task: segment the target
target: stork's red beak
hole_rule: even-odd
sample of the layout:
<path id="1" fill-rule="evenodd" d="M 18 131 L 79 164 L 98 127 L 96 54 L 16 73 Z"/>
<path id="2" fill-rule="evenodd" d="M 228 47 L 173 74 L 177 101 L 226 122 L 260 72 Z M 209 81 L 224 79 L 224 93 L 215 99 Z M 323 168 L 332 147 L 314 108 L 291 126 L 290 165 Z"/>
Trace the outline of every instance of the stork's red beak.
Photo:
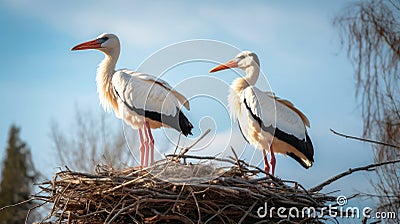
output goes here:
<path id="1" fill-rule="evenodd" d="M 94 40 L 82 43 L 77 45 L 71 49 L 72 51 L 77 50 L 95 49 L 101 48 L 101 44 L 97 39 L 95 40 Z"/>
<path id="2" fill-rule="evenodd" d="M 225 63 L 215 67 L 208 72 L 212 73 L 218 71 L 227 69 L 231 68 L 235 68 L 238 67 L 238 63 L 234 60 L 230 60 L 232 61 L 229 61 Z"/>

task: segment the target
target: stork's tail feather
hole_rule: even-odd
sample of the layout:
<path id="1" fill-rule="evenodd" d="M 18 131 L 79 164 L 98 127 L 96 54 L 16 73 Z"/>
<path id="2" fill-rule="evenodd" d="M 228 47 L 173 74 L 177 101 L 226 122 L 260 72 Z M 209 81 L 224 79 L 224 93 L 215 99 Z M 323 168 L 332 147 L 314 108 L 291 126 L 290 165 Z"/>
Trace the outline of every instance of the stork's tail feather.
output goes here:
<path id="1" fill-rule="evenodd" d="M 190 134 L 191 136 L 192 134 L 191 129 L 192 131 L 193 127 L 193 126 L 185 115 L 180 111 L 179 114 L 179 128 L 183 135 L 184 134 L 186 136 Z"/>
<path id="2" fill-rule="evenodd" d="M 314 160 L 313 155 L 314 157 L 314 151 L 312 143 L 310 138 L 306 132 L 306 139 L 301 142 L 302 143 L 298 145 L 301 146 L 297 148 L 304 156 L 306 158 L 302 158 L 298 156 L 294 153 L 290 152 L 286 154 L 291 157 L 301 164 L 304 168 L 308 169 L 309 168 L 313 165 Z"/>
<path id="3" fill-rule="evenodd" d="M 314 150 L 313 145 L 309 136 L 307 132 L 306 134 L 306 154 L 305 154 L 307 158 L 308 159 L 312 162 L 314 162 L 314 157 L 313 159 L 314 154 Z"/>

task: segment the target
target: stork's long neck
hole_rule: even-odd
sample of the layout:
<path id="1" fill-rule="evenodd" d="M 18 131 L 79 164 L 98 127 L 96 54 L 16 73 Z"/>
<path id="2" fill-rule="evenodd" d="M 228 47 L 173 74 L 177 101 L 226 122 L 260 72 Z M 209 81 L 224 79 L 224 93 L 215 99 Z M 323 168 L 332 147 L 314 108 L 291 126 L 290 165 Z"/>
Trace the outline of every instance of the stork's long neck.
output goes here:
<path id="1" fill-rule="evenodd" d="M 113 106 L 115 110 L 116 103 L 111 81 L 114 73 L 115 73 L 115 68 L 117 61 L 119 57 L 120 49 L 115 49 L 110 52 L 104 52 L 105 57 L 99 65 L 97 71 L 96 79 L 97 85 L 97 89 L 99 96 L 101 104 L 106 111 L 110 111 Z"/>
<path id="2" fill-rule="evenodd" d="M 246 76 L 241 78 L 237 78 L 236 81 L 235 79 L 232 85 L 233 89 L 238 93 L 239 93 L 249 86 L 254 86 L 257 81 L 259 77 L 259 75 L 260 69 L 258 65 L 251 65 L 244 69 Z"/>
<path id="3" fill-rule="evenodd" d="M 259 77 L 259 75 L 260 69 L 258 65 L 251 65 L 245 69 L 246 76 L 244 77 L 249 85 L 254 86 L 257 81 Z"/>
<path id="4" fill-rule="evenodd" d="M 230 93 L 228 97 L 228 103 L 230 110 L 230 114 L 231 118 L 235 119 L 239 116 L 241 109 L 241 103 L 240 96 L 242 91 L 249 86 L 254 86 L 257 81 L 259 76 L 259 72 L 260 70 L 258 65 L 250 66 L 245 69 L 246 75 L 245 77 L 241 77 L 234 80 L 232 84 L 230 89 Z"/>

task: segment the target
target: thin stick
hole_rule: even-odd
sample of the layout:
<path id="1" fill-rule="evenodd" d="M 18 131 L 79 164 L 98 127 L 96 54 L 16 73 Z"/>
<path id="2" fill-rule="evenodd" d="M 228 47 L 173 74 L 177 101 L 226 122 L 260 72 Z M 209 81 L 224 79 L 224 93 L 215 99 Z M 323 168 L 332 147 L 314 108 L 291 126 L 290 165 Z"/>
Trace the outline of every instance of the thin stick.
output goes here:
<path id="1" fill-rule="evenodd" d="M 339 136 L 356 140 L 372 143 L 386 146 L 393 147 L 399 149 L 400 149 L 400 146 L 395 145 L 388 143 L 383 142 L 369 139 L 357 137 L 344 134 L 338 132 L 332 129 L 330 129 L 331 132 Z"/>
<path id="2" fill-rule="evenodd" d="M 31 213 L 34 209 L 38 208 L 46 204 L 47 203 L 46 201 L 40 204 L 38 204 L 32 208 L 29 209 L 25 219 L 25 224 L 29 223 L 28 222 L 29 217 Z M 34 198 L 33 196 L 33 200 L 35 200 Z"/>
<path id="3" fill-rule="evenodd" d="M 258 200 L 256 200 L 250 207 L 242 217 L 239 221 L 238 224 L 242 224 L 245 219 L 253 209 L 258 202 Z"/>
<path id="4" fill-rule="evenodd" d="M 371 171 L 371 168 L 377 167 L 389 164 L 393 164 L 398 163 L 400 162 L 400 160 L 393 160 L 395 161 L 390 161 L 374 164 L 372 164 L 365 166 L 355 168 L 351 168 L 347 171 L 346 171 L 334 176 L 318 185 L 308 190 L 310 192 L 316 192 L 322 190 L 323 188 L 324 187 L 341 178 L 351 174 L 355 172 L 364 170 L 365 171 Z"/>
<path id="5" fill-rule="evenodd" d="M 207 129 L 203 134 L 203 135 L 198 138 L 193 144 L 186 148 L 182 150 L 182 152 L 176 157 L 179 158 L 183 156 L 181 155 L 184 155 L 186 153 L 194 146 L 206 136 L 211 130 L 212 129 Z"/>
<path id="6" fill-rule="evenodd" d="M 1 208 L 0 207 L 0 211 L 1 211 L 8 208 L 17 206 L 21 205 L 25 203 L 27 203 L 34 200 L 34 198 L 29 198 L 29 199 L 13 204 L 5 206 Z"/>
<path id="7" fill-rule="evenodd" d="M 200 224 L 202 219 L 201 218 L 201 213 L 200 209 L 199 204 L 195 195 L 192 188 L 188 188 L 190 189 L 190 192 L 196 204 L 198 215 L 198 219 L 197 223 Z"/>
<path id="8" fill-rule="evenodd" d="M 232 146 L 230 147 L 232 152 L 233 152 L 237 165 L 240 172 L 242 173 L 242 169 L 240 164 L 239 159 L 237 155 Z"/>
<path id="9" fill-rule="evenodd" d="M 174 153 L 172 154 L 176 154 L 177 150 L 179 146 L 181 135 L 182 134 L 179 134 L 178 139 L 178 141 L 174 150 Z"/>

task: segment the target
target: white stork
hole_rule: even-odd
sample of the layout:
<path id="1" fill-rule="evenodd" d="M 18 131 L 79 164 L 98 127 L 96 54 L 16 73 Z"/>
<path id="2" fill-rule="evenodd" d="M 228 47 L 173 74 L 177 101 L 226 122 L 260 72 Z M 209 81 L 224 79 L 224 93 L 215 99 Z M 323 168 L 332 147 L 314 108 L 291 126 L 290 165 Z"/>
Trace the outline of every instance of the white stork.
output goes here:
<path id="1" fill-rule="evenodd" d="M 186 136 L 191 133 L 193 126 L 180 109 L 182 105 L 188 110 L 190 109 L 188 100 L 181 94 L 173 89 L 168 83 L 151 75 L 136 72 L 125 69 L 114 70 L 120 53 L 120 41 L 116 35 L 104 33 L 99 36 L 94 40 L 82 43 L 72 48 L 71 50 L 76 50 L 97 49 L 104 53 L 105 57 L 98 67 L 96 76 L 97 88 L 101 105 L 108 112 L 114 110 L 116 117 L 122 119 L 134 129 L 138 129 L 140 141 L 140 167 L 147 167 L 150 153 L 150 163 L 154 162 L 154 141 L 151 130 L 162 127 L 171 127 L 182 133 Z"/>
<path id="2" fill-rule="evenodd" d="M 290 102 L 277 97 L 271 92 L 264 92 L 254 86 L 258 79 L 260 70 L 260 65 L 258 57 L 255 53 L 248 51 L 243 51 L 233 59 L 210 70 L 210 73 L 230 68 L 239 68 L 245 71 L 246 75 L 233 81 L 228 98 L 228 104 L 231 117 L 238 120 L 239 127 L 245 139 L 256 148 L 262 150 L 263 154 L 265 171 L 269 174 L 270 168 L 267 156 L 267 147 L 271 155 L 271 164 L 272 170 L 271 174 L 274 175 L 276 162 L 274 153 L 278 153 L 285 154 L 291 157 L 301 164 L 306 169 L 312 166 L 314 152 L 312 143 L 307 133 L 306 126 L 310 127 L 308 118 Z"/>

